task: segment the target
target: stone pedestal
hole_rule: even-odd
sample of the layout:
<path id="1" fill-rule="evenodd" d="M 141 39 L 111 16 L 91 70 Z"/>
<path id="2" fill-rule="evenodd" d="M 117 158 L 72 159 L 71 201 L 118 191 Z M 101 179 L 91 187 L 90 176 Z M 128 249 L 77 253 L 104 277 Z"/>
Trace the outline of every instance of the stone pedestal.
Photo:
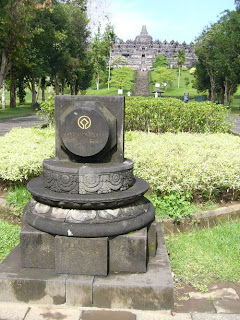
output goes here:
<path id="1" fill-rule="evenodd" d="M 146 181 L 133 177 L 133 161 L 124 158 L 124 97 L 58 96 L 55 101 L 56 147 L 56 158 L 43 160 L 43 175 L 28 182 L 28 189 L 33 197 L 25 207 L 19 248 L 13 251 L 0 268 L 0 300 L 76 305 L 112 308 L 117 307 L 143 309 L 171 309 L 173 302 L 173 289 L 168 259 L 159 229 L 157 238 L 154 207 L 144 196 L 149 187 Z M 160 244 L 156 258 L 157 243 Z"/>

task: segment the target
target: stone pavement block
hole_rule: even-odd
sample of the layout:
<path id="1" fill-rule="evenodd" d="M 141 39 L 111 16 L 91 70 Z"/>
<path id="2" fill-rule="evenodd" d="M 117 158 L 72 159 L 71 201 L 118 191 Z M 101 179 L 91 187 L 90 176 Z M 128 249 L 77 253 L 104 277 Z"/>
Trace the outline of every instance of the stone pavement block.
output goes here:
<path id="1" fill-rule="evenodd" d="M 42 232 L 30 226 L 26 223 L 24 223 L 20 235 L 21 255 L 21 259 L 22 267 L 30 268 L 34 268 L 55 269 L 55 247 L 54 236 L 44 232 Z"/>
<path id="2" fill-rule="evenodd" d="M 213 301 L 213 304 L 218 314 L 219 313 L 236 314 L 240 314 L 240 300 L 238 299 L 218 299 Z"/>
<path id="3" fill-rule="evenodd" d="M 174 317 L 170 312 L 168 313 L 164 313 L 160 311 L 144 311 L 139 313 L 137 312 L 136 311 L 137 316 L 137 320 L 192 320 L 191 315 L 186 313 L 184 314 L 178 313 L 180 314 L 174 314 Z"/>
<path id="4" fill-rule="evenodd" d="M 202 312 L 211 313 L 215 313 L 216 311 L 213 305 L 212 301 L 211 301 L 207 299 L 192 299 L 194 298 L 187 300 L 183 300 L 177 301 L 174 306 L 174 311 L 178 313 L 186 313 L 197 312 L 204 313 Z"/>
<path id="5" fill-rule="evenodd" d="M 73 276 L 68 276 L 66 283 L 66 304 L 71 306 L 86 307 L 91 307 L 92 305 L 92 290 L 94 278 L 93 276 L 75 275 L 71 275 Z"/>
<path id="6" fill-rule="evenodd" d="M 28 306 L 15 304 L 5 303 L 0 303 L 0 319 L 3 320 L 23 320 L 25 316 L 28 312 L 30 308 Z"/>
<path id="7" fill-rule="evenodd" d="M 193 313 L 192 316 L 192 320 L 240 320 L 240 314 L 216 314 L 198 313 Z"/>
<path id="8" fill-rule="evenodd" d="M 53 269 L 44 269 L 22 268 L 20 261 L 20 248 L 18 245 L 0 265 L 0 301 L 5 302 L 17 302 L 45 304 L 64 304 L 66 300 L 65 283 L 67 275 L 56 275 Z"/>
<path id="9" fill-rule="evenodd" d="M 95 277 L 93 288 L 93 301 L 94 307 L 107 308 L 125 308 L 140 310 L 169 310 L 173 309 L 173 294 L 174 288 L 168 256 L 165 245 L 161 239 L 159 239 L 160 246 L 158 248 L 156 256 L 151 259 L 148 264 L 148 269 L 146 273 L 138 274 L 113 274 L 106 277 Z"/>
<path id="10" fill-rule="evenodd" d="M 59 273 L 87 275 L 97 275 L 106 276 L 108 271 L 108 237 L 96 238 L 78 238 L 59 236 L 55 236 L 56 255 L 55 253 L 56 272 Z"/>
<path id="11" fill-rule="evenodd" d="M 146 272 L 147 268 L 147 229 L 146 227 L 142 229 L 128 234 L 121 235 L 109 240 L 109 271 L 113 273 L 123 272 L 136 273 L 141 273 Z"/>
<path id="12" fill-rule="evenodd" d="M 81 311 L 76 309 L 68 308 L 70 309 L 60 308 L 53 308 L 41 306 L 42 307 L 32 307 L 24 320 L 52 320 L 56 319 L 63 320 L 79 320 L 81 315 Z"/>
<path id="13" fill-rule="evenodd" d="M 233 288 L 224 288 L 220 289 L 212 290 L 209 292 L 204 293 L 202 292 L 189 292 L 189 296 L 190 298 L 199 299 L 204 299 L 202 298 L 209 299 L 239 299 L 239 297 L 236 292 Z"/>
<path id="14" fill-rule="evenodd" d="M 114 311 L 98 310 L 94 310 L 92 311 L 88 310 L 82 312 L 81 320 L 136 320 L 136 315 L 130 312 L 124 311 Z"/>

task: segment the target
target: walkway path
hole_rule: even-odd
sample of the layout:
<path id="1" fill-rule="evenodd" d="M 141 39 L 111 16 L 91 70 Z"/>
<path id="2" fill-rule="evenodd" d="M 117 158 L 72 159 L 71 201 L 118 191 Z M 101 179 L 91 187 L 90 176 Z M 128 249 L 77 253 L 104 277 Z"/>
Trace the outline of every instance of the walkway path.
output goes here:
<path id="1" fill-rule="evenodd" d="M 149 76 L 149 72 L 145 71 L 137 71 L 136 74 L 136 78 L 134 88 L 134 96 L 150 96 L 150 87 Z"/>
<path id="2" fill-rule="evenodd" d="M 30 114 L 32 115 L 28 115 L 10 118 L 2 119 L 0 119 L 0 136 L 2 136 L 6 133 L 10 131 L 12 129 L 16 127 L 26 128 L 28 127 L 39 126 L 45 123 L 43 120 L 41 120 L 39 115 L 35 114 Z"/>

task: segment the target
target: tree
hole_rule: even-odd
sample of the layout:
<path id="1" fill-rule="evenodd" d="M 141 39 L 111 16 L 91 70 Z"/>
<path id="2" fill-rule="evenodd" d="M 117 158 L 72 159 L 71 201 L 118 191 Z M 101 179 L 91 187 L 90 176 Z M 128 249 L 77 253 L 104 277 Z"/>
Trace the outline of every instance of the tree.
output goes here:
<path id="1" fill-rule="evenodd" d="M 165 67 L 158 67 L 153 71 L 152 76 L 152 78 L 154 82 L 162 83 L 166 83 L 165 90 L 167 90 L 167 86 L 169 85 L 171 86 L 173 82 L 174 78 L 175 80 L 175 75 L 173 70 Z"/>
<path id="2" fill-rule="evenodd" d="M 165 56 L 157 56 L 153 63 L 152 64 L 153 68 L 162 67 L 168 67 L 170 63 L 167 60 Z"/>
<path id="3" fill-rule="evenodd" d="M 131 68 L 126 66 L 122 66 L 121 68 L 117 69 L 113 69 L 112 74 L 112 78 L 110 81 L 110 83 L 118 87 L 119 89 L 123 89 L 123 88 L 132 84 L 134 80 L 133 78 L 134 72 Z"/>
<path id="4" fill-rule="evenodd" d="M 126 59 L 124 56 L 115 56 L 111 61 L 111 66 L 114 66 L 118 68 L 124 65 L 127 65 L 128 63 L 127 57 Z"/>
<path id="5" fill-rule="evenodd" d="M 230 12 L 226 11 L 223 17 L 216 23 L 205 29 L 197 40 L 196 47 L 196 53 L 198 57 L 198 62 L 196 66 L 196 78 L 198 78 L 197 87 L 198 88 L 202 86 L 201 79 L 206 83 L 206 76 L 203 75 L 204 69 L 209 79 L 210 85 L 210 99 L 214 102 L 218 94 L 220 97 L 221 103 L 224 103 L 224 95 L 225 97 L 226 106 L 230 104 L 230 98 L 236 89 L 240 81 L 240 66 L 239 62 L 240 46 L 240 14 L 239 10 Z"/>
<path id="6" fill-rule="evenodd" d="M 179 72 L 178 73 L 178 90 L 180 87 L 180 82 L 181 72 L 181 68 L 186 60 L 186 55 L 184 51 L 185 50 L 179 50 L 177 54 L 177 55 L 173 56 L 176 58 L 177 58 L 177 63 Z"/>

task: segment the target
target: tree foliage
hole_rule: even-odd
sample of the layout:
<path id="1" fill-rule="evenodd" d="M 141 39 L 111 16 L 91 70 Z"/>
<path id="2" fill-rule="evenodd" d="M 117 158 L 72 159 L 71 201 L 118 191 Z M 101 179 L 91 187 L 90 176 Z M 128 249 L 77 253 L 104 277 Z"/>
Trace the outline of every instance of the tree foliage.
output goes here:
<path id="1" fill-rule="evenodd" d="M 218 22 L 205 29 L 197 40 L 196 45 L 196 53 L 198 57 L 198 62 L 196 66 L 196 87 L 200 90 L 204 88 L 209 90 L 210 100 L 215 102 L 218 97 L 221 103 L 224 103 L 224 95 L 225 97 L 226 106 L 230 104 L 230 97 L 235 91 L 240 81 L 240 65 L 239 61 L 240 51 L 240 12 L 238 9 L 235 11 L 226 11 L 224 15 L 220 18 Z"/>
<path id="2" fill-rule="evenodd" d="M 163 84 L 162 83 L 168 84 L 165 86 L 165 90 L 167 90 L 167 86 L 169 85 L 171 86 L 175 78 L 175 74 L 173 70 L 165 67 L 157 67 L 152 73 L 152 80 L 155 82 Z"/>
<path id="3" fill-rule="evenodd" d="M 153 68 L 161 67 L 165 67 L 169 66 L 170 63 L 167 60 L 165 56 L 157 56 L 152 64 Z"/>

